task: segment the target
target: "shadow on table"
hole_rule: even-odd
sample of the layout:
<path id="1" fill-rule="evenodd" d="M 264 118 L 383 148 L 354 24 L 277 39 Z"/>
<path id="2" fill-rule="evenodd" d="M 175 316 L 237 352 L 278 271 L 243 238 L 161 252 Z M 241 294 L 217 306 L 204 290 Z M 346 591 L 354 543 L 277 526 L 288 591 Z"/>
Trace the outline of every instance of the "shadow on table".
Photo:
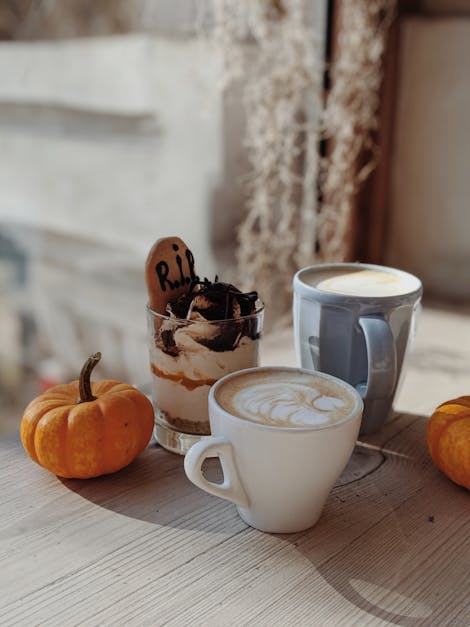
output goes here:
<path id="1" fill-rule="evenodd" d="M 419 416 L 399 416 L 400 424 L 387 438 L 376 436 L 365 437 L 356 449 L 350 465 L 330 497 L 322 517 L 315 527 L 300 534 L 282 536 L 313 564 L 325 581 L 353 605 L 377 618 L 394 624 L 406 626 L 443 624 L 447 615 L 434 616 L 447 600 L 450 604 L 447 617 L 465 606 L 465 586 L 459 591 L 452 589 L 456 579 L 450 575 L 459 558 L 465 572 L 464 556 L 451 556 L 441 543 L 448 530 L 449 521 L 458 521 L 468 506 L 466 490 L 454 485 L 436 470 L 427 453 L 425 435 L 426 418 Z M 361 468 L 365 471 L 360 479 L 351 481 L 351 465 L 358 474 Z M 442 559 L 428 558 L 437 551 L 442 554 Z M 433 572 L 433 565 L 440 570 Z"/>
<path id="2" fill-rule="evenodd" d="M 449 624 L 466 604 L 465 585 L 455 590 L 455 569 L 460 569 L 465 580 L 466 565 L 464 552 L 451 552 L 446 542 L 450 527 L 454 524 L 453 542 L 465 542 L 464 525 L 456 532 L 457 524 L 468 510 L 468 492 L 454 485 L 438 472 L 429 459 L 425 442 L 425 418 L 401 415 L 379 435 L 365 437 L 357 447 L 349 465 L 330 496 L 320 521 L 310 530 L 296 534 L 280 534 L 273 537 L 291 545 L 304 558 L 308 559 L 327 584 L 350 603 L 378 619 L 405 626 Z M 115 474 L 87 481 L 62 480 L 66 487 L 96 505 L 129 517 L 155 524 L 229 536 L 247 529 L 232 504 L 211 496 L 195 487 L 184 475 L 183 458 L 152 445 L 127 468 Z M 208 467 L 210 480 L 220 479 L 220 470 L 215 462 Z M 250 530 L 256 543 L 257 532 Z"/>
<path id="3" fill-rule="evenodd" d="M 62 483 L 70 490 L 98 506 L 115 512 L 124 516 L 155 524 L 210 532 L 218 530 L 233 532 L 235 526 L 238 530 L 248 527 L 239 518 L 231 503 L 215 498 L 195 487 L 186 477 L 183 466 L 183 457 L 169 452 L 152 443 L 142 454 L 127 467 L 116 473 L 86 480 L 70 479 L 61 479 Z M 216 460 L 208 460 L 206 475 L 213 481 L 219 481 L 222 477 L 220 468 Z"/>

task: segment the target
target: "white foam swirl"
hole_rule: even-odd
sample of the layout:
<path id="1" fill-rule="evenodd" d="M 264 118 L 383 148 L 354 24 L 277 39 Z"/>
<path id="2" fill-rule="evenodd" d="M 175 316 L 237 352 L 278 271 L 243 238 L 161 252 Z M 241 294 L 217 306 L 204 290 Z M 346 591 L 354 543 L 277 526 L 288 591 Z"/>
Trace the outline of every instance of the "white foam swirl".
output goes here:
<path id="1" fill-rule="evenodd" d="M 239 390 L 232 399 L 232 403 L 238 414 L 252 421 L 280 426 L 320 426 L 334 422 L 344 417 L 348 412 L 347 402 L 339 398 L 325 395 L 313 386 L 298 382 L 287 385 L 279 385 L 279 382 L 264 382 Z"/>

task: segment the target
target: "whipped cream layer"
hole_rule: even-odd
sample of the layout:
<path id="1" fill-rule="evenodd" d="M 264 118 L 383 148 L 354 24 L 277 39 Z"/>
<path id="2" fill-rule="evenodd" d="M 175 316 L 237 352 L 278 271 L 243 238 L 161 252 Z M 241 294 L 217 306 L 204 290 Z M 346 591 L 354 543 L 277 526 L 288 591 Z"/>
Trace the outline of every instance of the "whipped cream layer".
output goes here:
<path id="1" fill-rule="evenodd" d="M 193 423 L 206 423 L 209 433 L 208 402 L 208 394 L 211 386 L 220 378 L 232 372 L 257 365 L 260 341 L 242 337 L 234 350 L 222 351 L 214 351 L 196 341 L 192 337 L 196 330 L 190 327 L 178 329 L 175 334 L 175 341 L 180 352 L 176 355 L 169 355 L 155 345 L 151 352 L 151 365 L 153 376 L 154 397 L 159 408 L 166 414 L 169 421 L 173 418 Z"/>
<path id="2" fill-rule="evenodd" d="M 210 434 L 210 427 L 208 415 L 208 397 L 210 386 L 206 385 L 199 386 L 190 390 L 179 383 L 165 378 L 153 375 L 153 398 L 156 399 L 157 410 L 161 418 L 169 424 L 190 433 Z"/>
<path id="3" fill-rule="evenodd" d="M 200 385 L 211 385 L 220 378 L 233 371 L 256 365 L 258 359 L 259 341 L 251 339 L 245 336 L 241 338 L 236 348 L 232 350 L 222 351 L 214 351 L 196 341 L 193 337 L 197 324 L 188 327 L 179 329 L 175 332 L 174 338 L 179 351 L 178 355 L 171 355 L 158 348 L 155 349 L 156 360 L 153 360 L 157 367 L 160 375 L 169 378 L 186 379 L 188 388 Z"/>
<path id="4" fill-rule="evenodd" d="M 216 398 L 221 406 L 235 416 L 258 423 L 282 427 L 300 427 L 323 426 L 336 423 L 344 419 L 353 411 L 355 400 L 340 386 L 320 378 L 300 373 L 273 370 L 254 373 L 247 373 L 229 380 L 217 391 Z"/>

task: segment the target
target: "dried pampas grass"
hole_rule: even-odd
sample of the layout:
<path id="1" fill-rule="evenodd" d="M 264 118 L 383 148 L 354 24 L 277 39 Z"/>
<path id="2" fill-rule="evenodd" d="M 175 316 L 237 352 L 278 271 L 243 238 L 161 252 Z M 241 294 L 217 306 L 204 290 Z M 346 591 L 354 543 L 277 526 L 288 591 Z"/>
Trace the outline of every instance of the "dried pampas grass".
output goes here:
<path id="1" fill-rule="evenodd" d="M 241 81 L 246 120 L 245 144 L 250 167 L 246 182 L 248 197 L 245 214 L 238 233 L 238 276 L 243 288 L 250 289 L 255 285 L 272 309 L 284 310 L 284 293 L 296 268 L 311 261 L 315 254 L 316 212 L 317 197 L 315 189 L 318 170 L 318 112 L 320 108 L 322 73 L 322 62 L 314 27 L 306 14 L 306 2 L 302 0 L 286 0 L 270 3 L 259 1 L 215 0 L 213 6 L 215 21 L 213 36 L 223 54 L 225 62 L 224 82 Z"/>
<path id="2" fill-rule="evenodd" d="M 318 44 L 313 23 L 307 16 L 309 0 L 213 0 L 211 5 L 214 19 L 212 35 L 224 58 L 224 85 L 241 81 L 246 119 L 245 143 L 250 165 L 247 182 L 248 200 L 238 234 L 238 278 L 246 288 L 258 287 L 273 316 L 283 323 L 290 309 L 292 274 L 300 267 L 321 260 L 343 260 L 345 253 L 345 243 L 354 195 L 375 164 L 375 156 L 358 171 L 359 156 L 367 149 L 374 153 L 370 132 L 377 127 L 377 114 L 382 73 L 382 58 L 396 0 L 358 0 L 340 3 L 341 19 L 336 56 L 331 70 L 332 86 L 324 107 L 322 101 L 323 53 Z M 332 139 L 330 154 L 320 162 L 319 151 L 320 140 Z"/>
<path id="3" fill-rule="evenodd" d="M 347 238 L 351 222 L 351 212 L 353 200 L 361 184 L 375 167 L 378 157 L 377 148 L 374 144 L 372 133 L 377 129 L 382 77 L 382 61 L 385 50 L 387 36 L 395 11 L 395 0 L 362 0 L 353 2 L 342 2 L 340 12 L 340 26 L 337 43 L 337 51 L 331 71 L 332 87 L 327 99 L 323 119 L 322 135 L 331 141 L 329 155 L 322 161 L 320 174 L 322 203 L 318 219 L 318 229 L 319 255 L 322 261 L 343 261 L 348 253 Z M 361 168 L 359 162 L 363 154 L 370 156 Z"/>

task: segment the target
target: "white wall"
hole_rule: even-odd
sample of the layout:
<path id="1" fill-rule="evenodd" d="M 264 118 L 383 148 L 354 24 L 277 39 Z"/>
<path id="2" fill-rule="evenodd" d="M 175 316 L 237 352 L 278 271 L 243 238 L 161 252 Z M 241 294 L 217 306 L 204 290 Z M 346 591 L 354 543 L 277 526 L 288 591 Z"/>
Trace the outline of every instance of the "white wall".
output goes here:
<path id="1" fill-rule="evenodd" d="M 13 220 L 123 246 L 143 259 L 155 238 L 177 233 L 192 247 L 205 273 L 213 272 L 214 266 L 209 237 L 211 195 L 220 176 L 222 147 L 221 120 L 221 96 L 216 91 L 218 64 L 213 51 L 201 40 L 175 40 L 136 35 L 62 42 L 0 44 L 0 109 L 3 113 L 0 125 L 0 220 Z"/>
<path id="2" fill-rule="evenodd" d="M 198 274 L 214 276 L 215 268 L 211 243 L 212 197 L 222 170 L 222 95 L 217 91 L 218 61 L 205 41 L 168 39 L 143 35 L 37 43 L 0 43 L 0 228 L 30 253 L 30 291 L 18 306 L 34 314 L 43 344 L 59 362 L 66 378 L 75 376 L 86 356 L 99 349 L 103 352 L 102 374 L 135 382 L 145 381 L 148 375 L 145 302 L 144 262 L 150 247 L 158 237 L 180 235 L 194 252 Z"/>
<path id="3" fill-rule="evenodd" d="M 470 176 L 469 154 L 470 140 L 470 19 L 412 19 L 404 20 L 401 33 L 402 41 L 399 68 L 399 93 L 394 144 L 391 209 L 392 219 L 387 257 L 387 263 L 408 269 L 422 278 L 426 293 L 442 297 L 470 299 Z"/>

